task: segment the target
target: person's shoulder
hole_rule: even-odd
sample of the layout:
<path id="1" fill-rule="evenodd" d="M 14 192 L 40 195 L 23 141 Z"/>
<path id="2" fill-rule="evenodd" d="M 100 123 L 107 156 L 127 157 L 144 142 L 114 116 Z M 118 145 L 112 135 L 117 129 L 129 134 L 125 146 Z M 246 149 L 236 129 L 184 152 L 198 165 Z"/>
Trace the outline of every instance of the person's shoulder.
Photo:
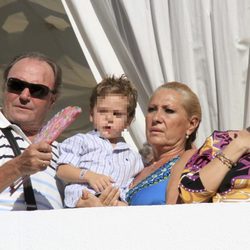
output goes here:
<path id="1" fill-rule="evenodd" d="M 141 155 L 138 150 L 132 147 L 131 145 L 127 144 L 129 149 L 133 154 L 141 156 L 139 155 Z"/>
<path id="2" fill-rule="evenodd" d="M 135 150 L 131 145 L 127 143 L 123 137 L 120 137 L 118 142 L 116 144 L 117 148 L 122 149 L 128 150 L 132 153 L 137 153 L 139 152 Z"/>
<path id="3" fill-rule="evenodd" d="M 64 143 L 66 142 L 67 143 L 71 141 L 79 140 L 83 140 L 86 136 L 86 134 L 82 133 L 79 133 L 72 135 L 66 138 L 61 142 Z"/>
<path id="4" fill-rule="evenodd" d="M 138 159 L 142 159 L 141 155 L 138 150 L 134 148 L 130 145 L 126 143 L 128 149 L 132 155 Z"/>
<path id="5" fill-rule="evenodd" d="M 81 135 L 92 137 L 100 137 L 100 133 L 99 132 L 95 130 L 90 130 L 92 131 L 87 131 L 89 132 L 83 134 Z"/>

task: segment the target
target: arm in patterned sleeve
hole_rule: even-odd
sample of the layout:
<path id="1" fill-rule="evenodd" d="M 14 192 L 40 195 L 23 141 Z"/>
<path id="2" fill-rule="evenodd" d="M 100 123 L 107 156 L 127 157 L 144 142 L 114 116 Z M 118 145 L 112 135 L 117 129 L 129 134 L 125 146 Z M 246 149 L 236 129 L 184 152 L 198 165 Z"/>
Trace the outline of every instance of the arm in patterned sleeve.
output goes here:
<path id="1" fill-rule="evenodd" d="M 191 169 L 185 169 L 185 170 L 182 175 L 180 182 L 179 188 L 180 196 L 183 202 L 186 203 L 194 203 L 209 202 L 215 193 L 216 192 L 211 192 L 206 190 L 203 185 L 200 179 L 199 172 L 193 172 L 189 170 Z"/>
<path id="2" fill-rule="evenodd" d="M 59 157 L 57 161 L 58 165 L 64 164 L 68 164 L 73 165 L 77 167 L 79 167 L 80 160 L 82 155 L 85 153 L 84 150 L 85 149 L 84 136 L 83 134 L 78 134 L 68 138 L 61 143 L 60 143 L 58 147 L 59 153 Z"/>
<path id="3" fill-rule="evenodd" d="M 235 180 L 240 178 L 247 179 L 249 178 L 249 174 L 244 172 L 248 169 L 249 163 L 247 160 L 248 155 L 250 134 L 245 130 L 240 131 L 215 131 L 211 136 L 207 138 L 204 144 L 191 158 L 188 162 L 182 175 L 179 187 L 181 197 L 185 203 L 206 202 L 218 195 L 219 196 L 224 195 L 234 189 Z"/>
<path id="4" fill-rule="evenodd" d="M 190 159 L 187 163 L 181 177 L 179 187 L 180 196 L 184 203 L 193 203 L 208 202 L 215 193 L 210 191 L 206 190 L 200 178 L 200 170 L 209 163 L 212 159 L 214 154 L 220 150 L 220 143 L 214 141 L 214 134 L 207 138 L 205 142 Z"/>

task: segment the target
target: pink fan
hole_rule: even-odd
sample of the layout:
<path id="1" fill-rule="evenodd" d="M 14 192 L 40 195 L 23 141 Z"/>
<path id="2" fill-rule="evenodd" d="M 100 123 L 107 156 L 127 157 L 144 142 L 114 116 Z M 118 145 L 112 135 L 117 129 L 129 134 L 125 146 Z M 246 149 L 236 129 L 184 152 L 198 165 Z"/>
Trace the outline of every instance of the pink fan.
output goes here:
<path id="1" fill-rule="evenodd" d="M 80 107 L 74 106 L 68 106 L 56 114 L 52 119 L 48 121 L 46 125 L 42 127 L 42 128 L 35 138 L 33 143 L 38 143 L 42 141 L 47 141 L 45 142 L 51 143 L 58 138 L 59 135 L 74 121 L 81 112 L 82 111 Z M 11 185 L 10 188 L 11 195 L 27 180 L 28 176 L 23 176 L 25 177 L 20 178 Z"/>
<path id="2" fill-rule="evenodd" d="M 51 143 L 58 138 L 59 135 L 75 120 L 82 111 L 80 107 L 74 106 L 68 106 L 56 114 L 52 119 L 48 121 L 46 125 L 42 127 L 42 128 L 35 138 L 33 143 L 38 143 L 42 141 L 47 141 L 45 142 Z"/>

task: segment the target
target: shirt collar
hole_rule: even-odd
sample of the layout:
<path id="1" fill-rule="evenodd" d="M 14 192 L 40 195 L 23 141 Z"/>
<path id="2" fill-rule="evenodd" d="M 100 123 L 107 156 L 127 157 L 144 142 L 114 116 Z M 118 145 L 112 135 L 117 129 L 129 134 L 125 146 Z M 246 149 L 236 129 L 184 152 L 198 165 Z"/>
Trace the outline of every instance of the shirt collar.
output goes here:
<path id="1" fill-rule="evenodd" d="M 130 149 L 129 145 L 128 145 L 123 137 L 120 137 L 119 140 L 116 145 L 114 149 L 114 150 L 129 149 Z M 96 130 L 91 130 L 93 131 L 88 132 L 89 134 L 97 136 L 102 139 L 109 142 L 109 140 L 102 137 L 101 138 L 100 132 Z"/>
<path id="2" fill-rule="evenodd" d="M 11 124 L 6 118 L 3 114 L 2 111 L 2 107 L 0 110 L 0 128 L 5 128 L 10 126 Z"/>
<path id="3" fill-rule="evenodd" d="M 23 139 L 24 139 L 30 143 L 30 140 L 28 138 L 23 132 L 20 127 L 15 124 L 10 123 L 4 115 L 1 107 L 0 109 L 0 128 L 5 128 L 10 127 L 17 133 L 23 137 Z"/>

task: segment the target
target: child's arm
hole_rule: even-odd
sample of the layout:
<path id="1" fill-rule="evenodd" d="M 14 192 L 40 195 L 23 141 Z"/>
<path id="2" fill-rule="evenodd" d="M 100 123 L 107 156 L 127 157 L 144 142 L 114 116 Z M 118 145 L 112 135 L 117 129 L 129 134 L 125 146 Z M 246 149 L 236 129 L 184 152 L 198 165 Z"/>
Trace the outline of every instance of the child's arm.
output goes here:
<path id="1" fill-rule="evenodd" d="M 68 183 L 84 183 L 83 179 L 81 177 L 81 171 L 82 169 L 72 166 L 74 165 L 64 164 L 60 164 L 57 169 L 57 173 L 56 173 L 59 178 Z"/>
<path id="2" fill-rule="evenodd" d="M 86 183 L 90 185 L 96 192 L 101 192 L 108 186 L 114 182 L 112 178 L 108 176 L 101 174 L 96 173 L 92 171 L 75 167 L 72 165 L 67 164 L 63 164 L 58 166 L 57 172 L 57 176 L 66 182 L 71 183 Z"/>

